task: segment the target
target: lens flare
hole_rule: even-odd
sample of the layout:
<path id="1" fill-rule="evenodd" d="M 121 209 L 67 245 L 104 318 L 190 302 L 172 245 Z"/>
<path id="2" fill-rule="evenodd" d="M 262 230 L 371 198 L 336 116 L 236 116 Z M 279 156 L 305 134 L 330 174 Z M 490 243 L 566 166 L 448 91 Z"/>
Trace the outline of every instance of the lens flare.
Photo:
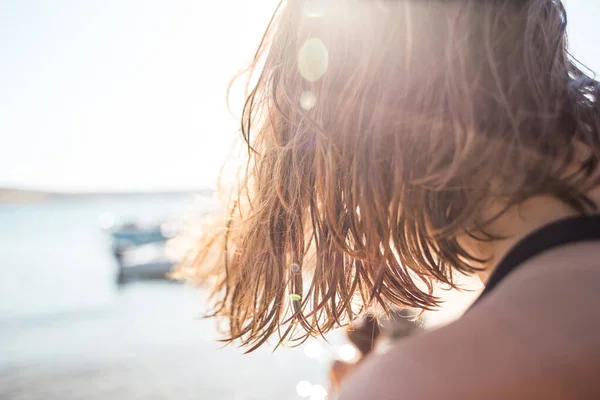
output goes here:
<path id="1" fill-rule="evenodd" d="M 304 9 L 304 14 L 306 17 L 313 18 L 320 18 L 324 16 L 323 2 L 318 0 L 308 0 L 305 2 Z"/>
<path id="2" fill-rule="evenodd" d="M 329 56 L 328 51 L 324 43 L 318 38 L 308 38 L 299 50 L 298 59 L 298 66 L 299 72 L 304 79 L 310 82 L 316 82 L 324 76 L 328 68 L 329 60 Z"/>
<path id="3" fill-rule="evenodd" d="M 315 106 L 316 102 L 316 97 L 312 91 L 305 91 L 301 93 L 299 101 L 302 108 L 307 111 L 311 109 Z"/>

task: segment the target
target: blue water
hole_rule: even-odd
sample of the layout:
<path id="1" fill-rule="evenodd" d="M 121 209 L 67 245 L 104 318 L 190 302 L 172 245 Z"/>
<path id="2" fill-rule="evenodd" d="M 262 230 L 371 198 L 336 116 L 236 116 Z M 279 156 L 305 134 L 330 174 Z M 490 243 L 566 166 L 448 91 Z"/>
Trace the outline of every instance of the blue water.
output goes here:
<path id="1" fill-rule="evenodd" d="M 133 220 L 145 222 L 157 221 L 186 211 L 194 202 L 193 195 L 144 195 L 125 197 L 119 196 L 83 199 L 79 198 L 70 198 L 20 205 L 0 205 L 0 323 L 7 320 L 50 315 L 102 307 L 114 301 L 117 290 L 115 283 L 116 264 L 110 252 L 109 235 L 99 226 L 98 217 L 103 213 L 111 213 L 119 220 Z"/>
<path id="2" fill-rule="evenodd" d="M 327 385 L 329 363 L 336 355 L 342 343 L 340 335 L 330 337 L 331 345 L 315 339 L 307 349 L 280 349 L 274 355 L 268 345 L 246 357 L 235 345 L 223 349 L 214 321 L 196 318 L 206 311 L 205 294 L 185 285 L 153 281 L 133 282 L 119 289 L 115 284 L 116 265 L 111 254 L 108 233 L 99 227 L 98 216 L 108 212 L 124 220 L 155 221 L 185 212 L 193 205 L 197 208 L 200 199 L 182 195 L 92 199 L 70 199 L 15 206 L 0 205 L 0 398 L 122 400 L 133 399 L 298 399 L 297 384 L 309 382 L 322 392 Z"/>

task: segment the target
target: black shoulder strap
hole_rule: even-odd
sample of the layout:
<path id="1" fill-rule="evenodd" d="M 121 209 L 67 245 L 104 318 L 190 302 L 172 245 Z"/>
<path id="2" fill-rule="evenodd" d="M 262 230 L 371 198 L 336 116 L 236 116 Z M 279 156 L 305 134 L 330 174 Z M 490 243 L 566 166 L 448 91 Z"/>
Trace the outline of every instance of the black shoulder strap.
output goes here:
<path id="1" fill-rule="evenodd" d="M 600 240 L 600 215 L 596 216 L 583 216 L 570 218 L 561 220 L 548 225 L 530 234 L 523 239 L 507 253 L 491 276 L 484 290 L 475 303 L 475 304 L 488 294 L 508 275 L 522 264 L 533 257 L 543 252 L 559 246 L 581 241 Z"/>

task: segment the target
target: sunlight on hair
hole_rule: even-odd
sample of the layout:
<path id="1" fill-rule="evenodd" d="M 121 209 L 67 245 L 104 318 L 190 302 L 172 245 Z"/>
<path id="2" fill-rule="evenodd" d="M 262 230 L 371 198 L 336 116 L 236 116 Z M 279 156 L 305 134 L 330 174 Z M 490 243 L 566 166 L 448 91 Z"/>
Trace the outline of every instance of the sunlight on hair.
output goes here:
<path id="1" fill-rule="evenodd" d="M 340 347 L 339 352 L 340 353 L 338 353 L 341 360 L 348 362 L 352 362 L 357 360 L 358 353 L 356 349 L 353 345 L 349 344 L 345 344 Z"/>
<path id="2" fill-rule="evenodd" d="M 303 109 L 307 111 L 311 109 L 315 106 L 316 102 L 316 97 L 312 91 L 305 91 L 301 93 L 300 100 L 300 105 Z"/>
<path id="3" fill-rule="evenodd" d="M 328 51 L 324 43 L 319 38 L 308 38 L 299 50 L 298 59 L 298 66 L 301 76 L 306 80 L 310 82 L 315 82 L 322 78 L 326 72 L 328 67 L 329 59 Z"/>
<path id="4" fill-rule="evenodd" d="M 580 175 L 562 181 L 555 164 L 576 154 L 571 138 L 598 148 L 589 128 L 597 124 L 595 105 L 585 94 L 595 94 L 596 84 L 569 62 L 564 40 L 563 14 L 557 2 L 548 2 L 548 13 L 538 23 L 519 14 L 525 7 L 497 7 L 494 2 L 396 1 L 321 1 L 308 4 L 322 6 L 323 16 L 316 20 L 305 15 L 307 0 L 281 2 L 283 6 L 268 29 L 247 74 L 241 122 L 242 139 L 232 158 L 233 185 L 220 190 L 227 208 L 179 268 L 182 278 L 208 287 L 215 316 L 229 320 L 225 342 L 239 341 L 253 352 L 275 335 L 284 344 L 320 335 L 347 324 L 371 309 L 379 313 L 384 308 L 439 309 L 444 299 L 436 295 L 445 288 L 461 289 L 454 274 L 475 275 L 482 260 L 463 246 L 458 239 L 463 234 L 486 241 L 496 238 L 485 229 L 496 219 L 487 204 L 490 194 L 518 201 L 538 193 L 547 194 L 546 179 L 563 188 L 578 188 Z M 318 345 L 308 344 L 305 355 L 325 359 Z M 548 39 L 539 43 L 532 33 L 548 31 Z M 532 152 L 561 156 L 551 160 L 532 156 Z M 581 127 L 581 132 L 564 132 L 564 126 Z M 588 204 L 581 193 L 580 209 L 587 212 Z M 511 64 L 528 67 L 512 70 Z"/>
<path id="5" fill-rule="evenodd" d="M 305 380 L 303 380 L 298 383 L 296 387 L 296 391 L 298 396 L 304 398 L 311 396 L 313 390 L 313 386 L 309 381 Z"/>
<path id="6" fill-rule="evenodd" d="M 304 352 L 307 357 L 315 359 L 320 357 L 323 353 L 323 349 L 320 343 L 316 342 L 310 342 L 304 346 Z"/>

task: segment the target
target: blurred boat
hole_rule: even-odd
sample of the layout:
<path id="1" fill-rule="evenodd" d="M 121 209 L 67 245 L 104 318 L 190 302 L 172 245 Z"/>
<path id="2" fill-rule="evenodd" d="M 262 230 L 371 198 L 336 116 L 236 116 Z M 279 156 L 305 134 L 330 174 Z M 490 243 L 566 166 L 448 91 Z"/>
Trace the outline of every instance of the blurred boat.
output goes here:
<path id="1" fill-rule="evenodd" d="M 166 242 L 177 234 L 177 229 L 174 229 L 173 224 L 166 223 L 147 226 L 141 226 L 134 223 L 128 223 L 113 229 L 111 233 L 112 245 L 112 250 L 118 265 L 118 270 L 116 280 L 119 285 L 136 280 L 149 279 L 164 279 L 175 263 L 165 253 Z"/>
<path id="2" fill-rule="evenodd" d="M 194 204 L 177 215 L 172 215 L 160 223 L 149 224 L 145 225 L 134 222 L 116 224 L 117 217 L 108 211 L 98 215 L 98 221 L 101 228 L 110 234 L 112 245 L 112 252 L 117 262 L 118 268 L 116 279 L 117 284 L 121 285 L 131 281 L 145 279 L 164 279 L 166 275 L 194 243 L 194 239 L 200 234 L 204 220 L 218 210 L 218 203 L 214 196 L 199 195 L 195 197 Z"/>
<path id="3" fill-rule="evenodd" d="M 164 234 L 160 226 L 151 226 L 146 228 L 140 227 L 133 223 L 129 223 L 111 233 L 111 236 L 113 241 L 113 245 L 117 247 L 131 247 L 163 242 L 169 239 Z"/>

